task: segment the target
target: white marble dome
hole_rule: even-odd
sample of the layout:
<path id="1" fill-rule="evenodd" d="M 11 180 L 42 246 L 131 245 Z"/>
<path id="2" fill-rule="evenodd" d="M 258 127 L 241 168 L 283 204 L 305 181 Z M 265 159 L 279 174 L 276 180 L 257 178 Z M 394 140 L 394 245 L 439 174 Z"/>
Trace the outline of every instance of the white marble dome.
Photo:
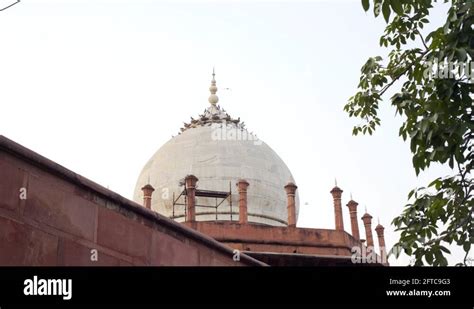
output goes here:
<path id="1" fill-rule="evenodd" d="M 248 208 L 248 222 L 277 226 L 287 225 L 287 199 L 284 186 L 290 182 L 295 182 L 289 169 L 279 156 L 266 144 L 247 131 L 239 119 L 234 119 L 212 101 L 210 105 L 198 119 L 194 119 L 182 129 L 180 134 L 174 137 L 162 146 L 147 162 L 140 174 L 134 192 L 134 201 L 143 204 L 143 193 L 141 188 L 149 182 L 155 189 L 152 198 L 152 209 L 179 222 L 184 222 L 184 205 L 175 205 L 173 214 L 173 195 L 177 198 L 184 188 L 182 184 L 186 175 L 194 175 L 198 178 L 197 189 L 232 192 L 231 205 L 229 199 L 223 201 L 217 209 L 217 220 L 231 220 L 231 208 L 233 221 L 238 221 L 238 208 L 239 198 L 236 184 L 239 179 L 244 179 L 250 184 L 247 190 Z M 196 207 L 196 221 L 216 221 L 216 208 Z M 196 205 L 216 206 L 215 198 L 196 197 Z M 296 194 L 296 218 L 298 217 L 299 203 L 298 194 Z M 184 196 L 177 203 L 184 204 Z"/>

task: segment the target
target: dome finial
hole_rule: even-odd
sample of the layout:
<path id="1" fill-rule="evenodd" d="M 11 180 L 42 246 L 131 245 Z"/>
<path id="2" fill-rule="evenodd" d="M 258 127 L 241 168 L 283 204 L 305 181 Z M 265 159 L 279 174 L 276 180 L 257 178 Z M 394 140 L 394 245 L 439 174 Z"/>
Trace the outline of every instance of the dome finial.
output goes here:
<path id="1" fill-rule="evenodd" d="M 218 102 L 218 96 L 216 95 L 217 89 L 215 77 L 215 71 L 213 66 L 213 71 L 212 76 L 211 85 L 209 88 L 211 94 L 209 97 L 209 101 L 214 107 Z"/>

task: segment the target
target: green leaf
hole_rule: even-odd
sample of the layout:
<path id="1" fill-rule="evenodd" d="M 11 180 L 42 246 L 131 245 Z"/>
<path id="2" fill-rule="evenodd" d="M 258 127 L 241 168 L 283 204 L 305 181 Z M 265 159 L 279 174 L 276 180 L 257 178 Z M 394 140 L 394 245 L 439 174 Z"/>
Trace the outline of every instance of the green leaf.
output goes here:
<path id="1" fill-rule="evenodd" d="M 369 10 L 370 6 L 369 0 L 362 0 L 362 4 L 364 11 L 368 12 L 367 11 Z"/>
<path id="2" fill-rule="evenodd" d="M 451 253 L 450 250 L 449 250 L 445 247 L 443 246 L 438 247 L 443 251 L 449 254 Z"/>
<path id="3" fill-rule="evenodd" d="M 385 0 L 382 6 L 382 11 L 384 18 L 387 23 L 389 22 L 389 18 L 391 13 L 390 5 L 389 1 Z"/>
<path id="4" fill-rule="evenodd" d="M 458 60 L 462 62 L 466 60 L 467 56 L 466 51 L 464 48 L 458 48 L 460 49 L 456 49 L 456 55 L 458 59 Z"/>
<path id="5" fill-rule="evenodd" d="M 425 256 L 425 258 L 428 264 L 431 265 L 433 264 L 433 254 L 431 252 L 427 252 Z"/>
<path id="6" fill-rule="evenodd" d="M 394 11 L 399 15 L 403 15 L 403 8 L 400 0 L 391 0 L 390 3 L 391 6 Z"/>

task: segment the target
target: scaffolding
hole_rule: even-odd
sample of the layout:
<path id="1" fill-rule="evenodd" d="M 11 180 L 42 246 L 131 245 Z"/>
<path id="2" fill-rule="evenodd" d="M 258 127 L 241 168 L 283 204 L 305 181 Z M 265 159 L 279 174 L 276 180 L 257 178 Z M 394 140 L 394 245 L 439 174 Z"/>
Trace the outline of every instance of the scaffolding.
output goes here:
<path id="1" fill-rule="evenodd" d="M 213 208 L 216 210 L 208 214 L 215 213 L 215 219 L 217 222 L 219 213 L 218 210 L 219 206 L 223 204 L 225 200 L 228 200 L 228 204 L 230 208 L 230 221 L 233 222 L 232 195 L 232 191 L 231 182 L 229 182 L 229 191 L 218 191 L 195 189 L 195 197 L 215 198 L 215 205 L 209 205 L 195 204 L 195 207 L 208 208 Z M 187 190 L 185 187 L 182 192 L 176 197 L 173 191 L 173 200 L 172 215 L 171 219 L 180 218 L 182 215 L 175 216 L 176 206 L 184 206 L 184 215 L 185 221 L 187 216 Z M 184 203 L 180 201 L 184 198 Z"/>

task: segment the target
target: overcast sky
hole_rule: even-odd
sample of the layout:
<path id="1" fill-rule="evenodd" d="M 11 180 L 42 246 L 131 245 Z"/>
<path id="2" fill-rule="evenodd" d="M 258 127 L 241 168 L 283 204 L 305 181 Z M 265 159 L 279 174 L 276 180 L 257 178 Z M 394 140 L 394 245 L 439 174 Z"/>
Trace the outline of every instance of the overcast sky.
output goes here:
<path id="1" fill-rule="evenodd" d="M 378 43 L 385 25 L 383 20 L 364 12 L 359 1 L 103 1 L 98 0 L 64 1 L 24 0 L 0 13 L 0 133 L 78 173 L 130 199 L 138 176 L 143 166 L 156 150 L 178 132 L 183 122 L 207 108 L 212 67 L 215 66 L 220 104 L 234 117 L 241 117 L 249 129 L 275 150 L 290 168 L 298 186 L 301 204 L 298 227 L 334 228 L 334 213 L 330 191 L 336 181 L 343 190 L 343 205 L 345 230 L 351 232 L 347 204 L 350 193 L 359 204 L 359 218 L 366 208 L 374 218 L 374 228 L 378 219 L 384 225 L 387 245 L 391 247 L 398 237 L 389 222 L 403 210 L 409 190 L 450 172 L 445 167 L 434 167 L 417 178 L 411 164 L 410 146 L 397 136 L 402 119 L 397 117 L 387 98 L 381 110 L 382 125 L 372 137 L 352 137 L 352 126 L 358 123 L 342 110 L 349 97 L 355 93 L 361 67 L 369 56 L 386 55 L 387 50 L 379 48 Z M 437 25 L 443 23 L 445 7 L 438 5 L 430 20 Z M 408 259 L 404 257 L 391 264 L 407 265 Z M 462 257 L 462 250 L 457 250 L 457 261 Z M 361 237 L 366 234 L 360 221 Z"/>

